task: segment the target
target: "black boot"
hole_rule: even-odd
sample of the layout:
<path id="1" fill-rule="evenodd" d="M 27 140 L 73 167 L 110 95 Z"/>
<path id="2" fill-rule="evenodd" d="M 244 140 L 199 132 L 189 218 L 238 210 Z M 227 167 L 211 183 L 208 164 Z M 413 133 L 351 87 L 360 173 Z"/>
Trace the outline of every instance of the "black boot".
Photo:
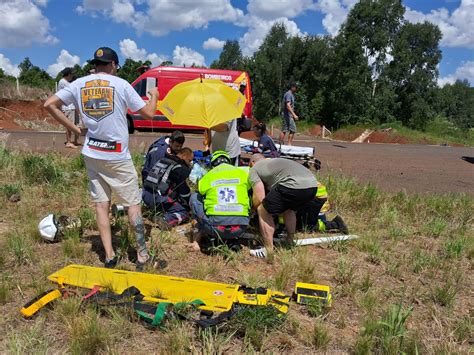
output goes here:
<path id="1" fill-rule="evenodd" d="M 332 230 L 338 230 L 342 233 L 347 235 L 349 232 L 347 227 L 342 218 L 341 218 L 338 214 L 333 220 L 326 222 L 326 229 L 327 231 Z"/>

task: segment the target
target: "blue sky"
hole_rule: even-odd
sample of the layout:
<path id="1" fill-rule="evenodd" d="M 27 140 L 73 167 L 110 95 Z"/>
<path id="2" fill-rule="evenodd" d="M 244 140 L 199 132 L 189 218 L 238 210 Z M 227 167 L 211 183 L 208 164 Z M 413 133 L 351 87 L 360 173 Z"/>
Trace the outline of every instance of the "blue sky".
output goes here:
<path id="1" fill-rule="evenodd" d="M 225 39 L 237 39 L 245 55 L 251 55 L 258 47 L 273 23 L 277 21 L 284 22 L 290 35 L 315 34 L 335 34 L 351 8 L 358 0 L 163 0 L 0 0 L 0 67 L 10 74 L 18 74 L 17 65 L 27 56 L 36 64 L 54 75 L 65 66 L 84 64 L 98 46 L 109 46 L 117 50 L 122 61 L 127 57 L 139 60 L 148 59 L 157 64 L 164 60 L 172 60 L 176 65 L 193 64 L 208 65 L 218 57 Z M 474 85 L 474 6 L 474 0 L 403 0 L 407 10 L 405 16 L 409 22 L 421 22 L 427 20 L 437 24 L 443 33 L 441 45 L 443 56 L 440 66 L 440 84 L 466 78 Z"/>

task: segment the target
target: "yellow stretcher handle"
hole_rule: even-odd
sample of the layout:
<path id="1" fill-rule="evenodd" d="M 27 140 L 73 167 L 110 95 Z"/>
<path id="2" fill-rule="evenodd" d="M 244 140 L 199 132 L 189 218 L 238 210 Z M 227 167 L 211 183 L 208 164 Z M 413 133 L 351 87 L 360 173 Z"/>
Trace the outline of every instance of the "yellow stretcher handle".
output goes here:
<path id="1" fill-rule="evenodd" d="M 24 305 L 20 312 L 24 317 L 28 318 L 32 316 L 37 313 L 40 309 L 49 303 L 61 297 L 62 295 L 61 291 L 57 289 L 51 289 L 40 294 Z"/>

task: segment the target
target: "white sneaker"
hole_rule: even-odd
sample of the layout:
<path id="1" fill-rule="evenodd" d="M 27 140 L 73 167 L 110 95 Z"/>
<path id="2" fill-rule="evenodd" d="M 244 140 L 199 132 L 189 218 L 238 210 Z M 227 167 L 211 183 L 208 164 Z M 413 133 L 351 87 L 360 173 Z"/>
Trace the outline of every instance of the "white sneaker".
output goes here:
<path id="1" fill-rule="evenodd" d="M 265 248 L 266 247 L 262 247 L 258 249 L 251 249 L 250 251 L 250 255 L 260 258 L 266 258 L 267 256 L 267 252 Z"/>

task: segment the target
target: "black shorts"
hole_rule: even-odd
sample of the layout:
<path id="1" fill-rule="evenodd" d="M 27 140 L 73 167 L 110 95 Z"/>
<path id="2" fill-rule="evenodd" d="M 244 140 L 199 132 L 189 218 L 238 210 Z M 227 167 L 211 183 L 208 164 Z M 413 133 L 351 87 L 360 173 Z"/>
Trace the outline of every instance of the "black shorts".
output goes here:
<path id="1" fill-rule="evenodd" d="M 314 199 L 317 189 L 316 187 L 304 189 L 293 189 L 278 185 L 277 185 L 268 193 L 262 203 L 267 212 L 273 215 L 279 215 L 288 210 L 293 210 L 295 211 L 300 209 Z"/>

